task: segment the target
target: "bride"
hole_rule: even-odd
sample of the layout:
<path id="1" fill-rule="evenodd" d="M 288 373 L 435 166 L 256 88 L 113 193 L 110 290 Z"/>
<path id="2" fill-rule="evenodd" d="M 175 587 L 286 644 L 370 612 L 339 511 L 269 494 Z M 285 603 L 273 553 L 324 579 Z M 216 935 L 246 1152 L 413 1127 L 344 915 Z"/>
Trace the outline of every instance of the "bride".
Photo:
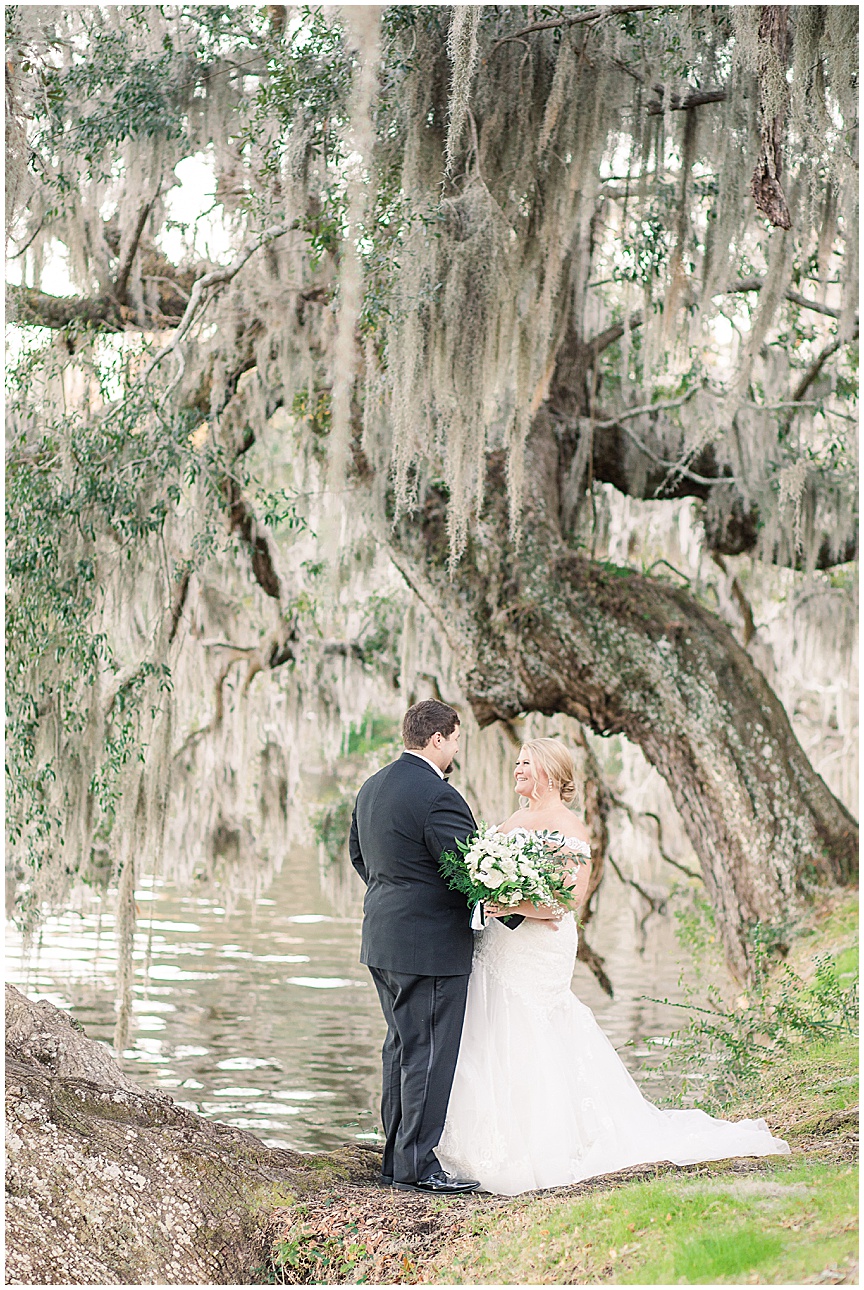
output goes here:
<path id="1" fill-rule="evenodd" d="M 788 1153 L 788 1144 L 772 1136 L 764 1120 L 722 1121 L 697 1110 L 661 1110 L 645 1100 L 590 1011 L 569 989 L 578 945 L 574 914 L 525 902 L 511 909 L 487 904 L 488 925 L 476 941 L 460 1048 L 443 1134 L 434 1152 L 446 1171 L 479 1179 L 482 1189 L 505 1195 L 569 1184 L 636 1164 L 663 1161 L 681 1164 L 740 1156 Z M 576 795 L 574 764 L 566 747 L 555 739 L 536 739 L 523 745 L 515 769 L 516 791 L 527 804 L 499 826 L 499 832 L 523 834 L 546 829 L 562 832 L 569 853 L 574 908 L 584 903 L 590 875 L 588 835 L 584 824 L 566 808 Z M 513 930 L 501 926 L 496 916 L 522 914 L 525 920 Z"/>

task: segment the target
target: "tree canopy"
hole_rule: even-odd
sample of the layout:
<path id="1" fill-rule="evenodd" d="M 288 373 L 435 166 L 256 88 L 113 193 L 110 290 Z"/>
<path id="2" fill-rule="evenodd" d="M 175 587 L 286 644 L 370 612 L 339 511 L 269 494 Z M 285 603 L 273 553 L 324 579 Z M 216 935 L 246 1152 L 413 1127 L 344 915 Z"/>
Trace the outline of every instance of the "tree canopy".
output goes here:
<path id="1" fill-rule="evenodd" d="M 29 838 L 31 864 L 41 864 L 61 833 L 80 837 L 83 854 L 111 823 L 125 773 L 161 700 L 191 573 L 229 541 L 245 551 L 254 583 L 273 609 L 259 652 L 262 668 L 297 659 L 304 634 L 303 587 L 287 587 L 267 521 L 307 523 L 296 497 L 262 492 L 245 461 L 278 407 L 290 415 L 303 452 L 322 462 L 321 556 L 349 580 L 352 566 L 334 513 L 345 496 L 440 618 L 477 599 L 471 622 L 502 622 L 500 552 L 513 564 L 542 560 L 544 548 L 591 563 L 591 490 L 602 481 L 636 498 L 699 498 L 708 549 L 813 571 L 850 560 L 857 550 L 854 419 L 857 395 L 857 10 L 851 6 L 515 6 L 262 7 L 211 5 L 7 8 L 8 230 L 19 275 L 9 290 L 18 357 L 10 372 L 9 547 L 13 836 Z M 516 657 L 479 660 L 477 644 L 465 645 L 466 669 L 486 668 L 474 708 L 484 722 L 527 707 L 562 711 L 561 687 L 491 699 L 488 678 Z M 212 171 L 216 251 L 200 235 L 213 212 L 177 213 L 175 172 L 191 157 Z M 146 593 L 147 648 L 124 670 L 105 624 L 133 616 L 142 591 L 129 574 L 159 568 Z M 596 729 L 627 728 L 625 716 L 584 692 L 571 709 Z M 788 837 L 803 858 L 837 832 L 838 822 Z M 165 795 L 158 778 L 131 811 L 156 820 Z M 69 270 L 69 292 L 50 289 L 59 257 Z M 664 601 L 656 632 L 686 611 Z M 598 637 L 576 650 L 586 667 L 599 651 Z"/>

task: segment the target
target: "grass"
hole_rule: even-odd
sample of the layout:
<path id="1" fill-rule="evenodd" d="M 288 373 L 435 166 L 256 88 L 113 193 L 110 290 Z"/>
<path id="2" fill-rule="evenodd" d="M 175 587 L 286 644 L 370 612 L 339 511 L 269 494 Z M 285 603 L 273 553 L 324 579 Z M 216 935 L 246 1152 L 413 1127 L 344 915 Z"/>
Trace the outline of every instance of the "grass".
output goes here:
<path id="1" fill-rule="evenodd" d="M 507 1199 L 476 1196 L 447 1201 L 360 1187 L 321 1192 L 314 1201 L 286 1208 L 272 1252 L 268 1280 L 298 1284 L 455 1284 L 478 1285 L 608 1284 L 756 1284 L 853 1283 L 857 1281 L 857 1142 L 858 1044 L 846 1026 L 818 1030 L 804 1025 L 787 1033 L 762 1064 L 743 1062 L 733 1097 L 719 1111 L 728 1119 L 765 1117 L 773 1132 L 789 1140 L 791 1156 L 707 1163 L 678 1169 L 670 1165 L 640 1167 L 566 1188 Z M 787 1003 L 805 1010 L 821 988 L 815 959 L 829 957 L 841 987 L 858 977 L 857 893 L 845 892 L 824 903 L 807 932 L 793 943 L 787 959 L 794 979 L 779 965 L 756 1002 L 767 1011 L 785 988 Z"/>
<path id="2" fill-rule="evenodd" d="M 828 1267 L 851 1268 L 856 1256 L 857 1170 L 849 1165 L 814 1165 L 775 1159 L 750 1173 L 724 1172 L 717 1165 L 693 1175 L 664 1175 L 571 1198 L 561 1193 L 514 1202 L 506 1212 L 476 1213 L 471 1232 L 460 1237 L 424 1266 L 422 1281 L 433 1284 L 564 1284 L 577 1283 L 650 1284 L 734 1284 L 756 1276 L 761 1283 L 796 1284 L 823 1274 Z"/>

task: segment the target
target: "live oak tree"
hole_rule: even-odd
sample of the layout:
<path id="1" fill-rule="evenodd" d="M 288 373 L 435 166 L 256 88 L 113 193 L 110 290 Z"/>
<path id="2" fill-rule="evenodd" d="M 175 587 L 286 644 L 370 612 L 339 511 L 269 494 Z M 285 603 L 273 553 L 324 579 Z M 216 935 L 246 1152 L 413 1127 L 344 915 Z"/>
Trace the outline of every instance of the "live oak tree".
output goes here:
<path id="1" fill-rule="evenodd" d="M 850 6 L 486 6 L 301 9 L 196 5 L 8 10 L 9 234 L 28 273 L 9 293 L 23 352 L 13 379 L 10 542 L 13 730 L 18 743 L 12 828 L 43 839 L 31 857 L 41 864 L 64 811 L 88 839 L 99 799 L 110 827 L 112 784 L 132 755 L 137 714 L 169 680 L 166 660 L 195 560 L 219 540 L 213 517 L 222 510 L 275 614 L 256 666 L 275 667 L 297 658 L 307 625 L 281 580 L 273 547 L 243 459 L 277 407 L 291 411 L 310 451 L 326 454 L 331 511 L 347 491 L 460 658 L 463 688 L 481 725 L 529 712 L 568 713 L 599 734 L 624 732 L 666 778 L 699 858 L 733 966 L 746 970 L 749 928 L 758 921 L 781 937 L 819 886 L 855 880 L 856 824 L 808 763 L 778 699 L 728 628 L 682 585 L 592 560 L 591 497 L 602 482 L 636 498 L 698 498 L 708 550 L 808 570 L 829 569 L 856 556 L 853 417 L 857 358 L 857 10 Z M 169 568 L 148 662 L 88 705 L 88 684 L 111 663 L 93 623 L 107 541 Z M 213 162 L 218 205 L 235 246 L 220 262 L 167 255 L 173 166 L 201 151 Z M 76 293 L 52 296 L 40 281 L 47 252 L 62 245 Z M 58 806 L 51 741 L 78 751 L 78 778 Z M 321 536 L 325 557 L 348 578 L 351 566 L 332 529 Z M 159 776 L 138 817 L 159 820 Z"/>

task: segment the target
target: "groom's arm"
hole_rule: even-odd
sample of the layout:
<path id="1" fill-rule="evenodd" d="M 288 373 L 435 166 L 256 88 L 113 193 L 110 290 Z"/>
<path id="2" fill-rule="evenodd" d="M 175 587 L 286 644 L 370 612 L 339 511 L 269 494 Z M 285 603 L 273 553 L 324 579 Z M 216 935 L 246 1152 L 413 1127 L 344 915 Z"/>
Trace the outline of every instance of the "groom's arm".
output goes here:
<path id="1" fill-rule="evenodd" d="M 356 816 L 356 803 L 353 810 L 349 838 L 349 854 L 351 863 L 365 884 L 368 883 L 368 876 L 360 847 Z"/>
<path id="2" fill-rule="evenodd" d="M 447 851 L 455 851 L 457 841 L 465 841 L 477 827 L 470 809 L 465 801 L 455 789 L 442 784 L 442 793 L 433 803 L 428 811 L 424 826 L 424 842 L 437 864 L 442 854 Z"/>

